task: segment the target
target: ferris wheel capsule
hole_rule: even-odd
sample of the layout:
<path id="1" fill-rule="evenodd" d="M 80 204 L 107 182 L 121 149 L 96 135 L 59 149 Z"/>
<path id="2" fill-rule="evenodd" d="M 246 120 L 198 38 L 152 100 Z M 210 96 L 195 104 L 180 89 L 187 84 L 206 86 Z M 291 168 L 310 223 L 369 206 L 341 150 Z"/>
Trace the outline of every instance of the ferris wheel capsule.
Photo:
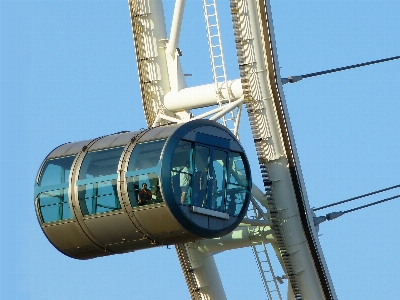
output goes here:
<path id="1" fill-rule="evenodd" d="M 182 124 L 168 125 L 131 132 L 125 132 L 109 135 L 91 140 L 63 144 L 52 151 L 41 164 L 35 183 L 35 209 L 41 228 L 48 239 L 59 251 L 68 256 L 79 259 L 87 259 L 160 246 L 223 236 L 235 229 L 244 217 L 251 197 L 251 177 L 249 163 L 242 147 L 233 134 L 223 126 L 215 122 L 206 120 L 195 120 Z"/>

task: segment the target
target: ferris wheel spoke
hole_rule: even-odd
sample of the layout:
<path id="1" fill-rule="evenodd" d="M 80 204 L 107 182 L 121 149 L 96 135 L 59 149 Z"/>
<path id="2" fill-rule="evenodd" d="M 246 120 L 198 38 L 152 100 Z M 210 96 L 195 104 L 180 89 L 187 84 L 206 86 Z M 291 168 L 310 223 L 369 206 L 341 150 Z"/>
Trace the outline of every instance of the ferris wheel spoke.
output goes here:
<path id="1" fill-rule="evenodd" d="M 179 61 L 181 53 L 178 46 L 185 1 L 177 0 L 172 22 L 170 39 L 167 38 L 161 0 L 153 1 L 129 0 L 144 112 L 148 126 L 152 127 L 170 123 L 180 123 L 204 117 L 219 121 L 238 136 L 242 103 L 248 114 L 265 190 L 258 195 L 259 189 L 254 190 L 253 215 L 244 220 L 238 228 L 223 238 L 224 242 L 219 244 L 211 240 L 176 246 L 178 254 L 192 298 L 205 297 L 220 299 L 226 297 L 221 284 L 203 281 L 202 271 L 213 276 L 215 262 L 201 257 L 198 248 L 207 245 L 207 249 L 214 249 L 210 254 L 240 247 L 253 246 L 252 242 L 257 241 L 257 247 L 262 249 L 253 248 L 268 297 L 273 300 L 272 292 L 275 288 L 268 286 L 265 273 L 274 274 L 270 264 L 262 265 L 258 255 L 263 253 L 269 261 L 266 245 L 270 243 L 289 280 L 293 298 L 324 299 L 336 299 L 332 285 L 320 247 L 314 221 L 308 217 L 311 210 L 303 191 L 304 187 L 283 96 L 272 26 L 270 7 L 267 1 L 243 1 L 229 0 L 240 73 L 240 80 L 229 81 L 226 73 L 216 0 L 204 0 L 203 4 L 214 84 L 186 88 L 185 77 Z M 209 111 L 195 117 L 191 110 L 208 107 Z M 236 231 L 243 233 L 244 239 L 232 238 Z M 272 275 L 272 281 L 277 289 L 279 276 Z"/>
<path id="2" fill-rule="evenodd" d="M 283 262 L 295 297 L 300 298 L 315 299 L 319 298 L 332 299 L 336 298 L 326 265 L 320 248 L 316 231 L 313 225 L 313 220 L 308 217 L 310 209 L 308 202 L 303 192 L 304 186 L 292 137 L 290 125 L 287 121 L 285 102 L 283 97 L 275 46 L 269 3 L 264 1 L 248 2 L 231 0 L 231 10 L 240 71 L 244 96 L 265 188 L 268 195 L 268 206 L 278 247 L 276 252 Z M 300 270 L 294 256 L 297 260 L 301 260 L 305 267 L 304 270 Z M 241 24 L 250 24 L 248 27 Z"/>

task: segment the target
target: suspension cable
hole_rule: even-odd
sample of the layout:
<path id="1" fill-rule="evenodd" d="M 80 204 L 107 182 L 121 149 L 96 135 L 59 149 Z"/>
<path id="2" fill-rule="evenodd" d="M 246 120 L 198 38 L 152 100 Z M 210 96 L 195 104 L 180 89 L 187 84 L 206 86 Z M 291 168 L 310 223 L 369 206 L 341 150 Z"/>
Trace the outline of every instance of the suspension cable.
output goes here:
<path id="1" fill-rule="evenodd" d="M 400 198 L 400 195 L 396 195 L 385 199 L 368 204 L 344 211 L 333 212 L 325 215 L 325 216 L 314 217 L 314 225 L 317 226 L 323 222 L 333 220 L 347 213 L 348 213 L 361 209 L 378 204 L 388 201 L 398 198 Z"/>
<path id="2" fill-rule="evenodd" d="M 294 76 L 290 76 L 287 78 L 282 78 L 282 83 L 284 84 L 289 83 L 293 83 L 302 80 L 302 79 L 321 75 L 337 72 L 355 68 L 366 66 L 370 65 L 384 62 L 393 60 L 400 59 L 400 56 L 395 56 L 393 57 L 376 60 L 363 63 L 351 65 L 343 67 L 331 69 L 323 71 L 306 74 L 302 75 Z"/>
<path id="3" fill-rule="evenodd" d="M 393 189 L 398 188 L 400 187 L 400 185 L 396 185 L 391 187 L 390 187 L 376 191 L 358 196 L 356 197 L 350 198 L 346 200 L 341 201 L 327 205 L 317 208 L 313 208 L 313 211 L 317 211 L 322 209 L 334 206 L 348 202 L 353 201 L 358 199 L 376 194 Z"/>
<path id="4" fill-rule="evenodd" d="M 400 56 L 395 56 L 393 57 L 387 58 L 358 64 L 356 64 L 344 67 L 336 68 L 324 71 L 316 72 L 303 75 L 300 75 L 304 78 L 305 78 L 322 75 L 335 72 L 351 69 L 369 65 L 375 64 L 392 60 L 395 60 L 400 58 Z"/>
<path id="5" fill-rule="evenodd" d="M 397 196 L 390 197 L 379 201 L 373 202 L 369 204 L 361 206 L 351 209 L 344 211 L 343 210 L 343 214 L 355 211 L 361 209 L 378 204 L 391 200 L 398 198 L 400 198 L 400 195 L 395 195 Z"/>

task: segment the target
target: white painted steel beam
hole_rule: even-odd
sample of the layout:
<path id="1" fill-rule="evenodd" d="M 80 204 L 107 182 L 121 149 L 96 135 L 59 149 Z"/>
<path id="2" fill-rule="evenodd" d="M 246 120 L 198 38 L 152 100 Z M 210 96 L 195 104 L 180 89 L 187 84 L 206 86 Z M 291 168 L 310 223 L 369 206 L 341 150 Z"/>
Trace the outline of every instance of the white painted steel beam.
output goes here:
<path id="1" fill-rule="evenodd" d="M 189 246 L 188 249 L 189 256 L 191 261 L 194 273 L 200 290 L 199 291 L 201 295 L 202 299 L 214 300 L 227 300 L 226 296 L 214 258 L 210 253 L 200 251 L 195 247 L 191 247 L 191 244 L 186 244 Z"/>
<path id="2" fill-rule="evenodd" d="M 182 23 L 184 8 L 186 0 L 176 0 L 175 5 L 174 12 L 171 29 L 170 37 L 167 43 L 166 54 L 166 58 L 167 62 L 169 79 L 170 83 L 170 88 L 171 92 L 177 92 L 182 89 L 186 88 L 186 84 L 185 79 L 179 57 L 181 55 L 177 52 Z M 162 99 L 159 100 L 163 101 Z"/>
<path id="3" fill-rule="evenodd" d="M 219 119 L 223 116 L 230 112 L 239 106 L 244 102 L 244 98 L 242 96 L 242 98 L 230 103 L 225 105 L 221 111 L 217 113 L 212 117 L 209 119 L 215 121 Z"/>
<path id="4" fill-rule="evenodd" d="M 217 105 L 218 101 L 215 88 L 215 84 L 209 84 L 205 85 L 182 89 L 177 92 L 172 91 L 167 93 L 164 98 L 164 105 L 168 110 L 173 111 L 189 110 L 199 108 Z M 230 99 L 233 101 L 241 97 L 243 93 L 240 80 L 238 79 L 236 80 L 228 81 L 228 89 L 222 89 L 221 88 L 222 95 L 224 99 L 229 99 L 227 93 L 229 89 L 231 91 L 231 95 Z"/>
<path id="5" fill-rule="evenodd" d="M 320 283 L 313 261 L 312 255 L 301 222 L 291 175 L 288 166 L 288 157 L 292 156 L 298 162 L 295 146 L 288 118 L 284 128 L 279 126 L 277 111 L 280 107 L 273 106 L 280 100 L 284 111 L 286 109 L 281 82 L 273 32 L 273 28 L 266 25 L 271 18 L 269 3 L 262 0 L 240 2 L 241 8 L 247 7 L 241 14 L 250 17 L 245 29 L 250 36 L 246 41 L 254 50 L 254 57 L 249 58 L 248 68 L 252 68 L 252 84 L 257 83 L 258 87 L 259 99 L 252 99 L 261 102 L 264 114 L 259 118 L 268 120 L 261 129 L 269 135 L 260 137 L 268 143 L 268 169 L 272 182 L 274 194 L 277 204 L 288 251 L 294 264 L 295 275 L 300 283 L 304 299 L 323 299 Z M 185 1 L 177 0 L 171 30 L 170 40 L 168 42 L 161 0 L 129 0 L 143 103 L 148 126 L 158 124 L 161 120 L 172 121 L 187 119 L 191 109 L 218 105 L 217 92 L 222 92 L 222 99 L 236 100 L 244 96 L 241 80 L 228 81 L 228 86 L 216 91 L 215 84 L 187 88 L 177 51 Z M 214 260 L 211 254 L 231 249 L 250 246 L 256 241 L 270 242 L 274 240 L 270 227 L 258 220 L 245 220 L 250 226 L 240 227 L 230 234 L 217 240 L 208 240 L 188 245 L 191 259 L 195 275 L 205 299 L 226 299 Z M 253 186 L 253 195 L 263 207 L 269 207 L 265 195 L 257 188 Z M 283 142 L 286 133 L 292 140 L 292 153 L 288 153 Z M 308 203 L 299 165 L 298 174 L 304 200 Z M 321 259 L 325 265 L 315 229 L 311 228 Z M 207 116 L 215 113 L 220 116 L 226 107 L 222 107 L 202 115 Z M 233 103 L 232 108 L 238 104 Z M 310 214 L 310 209 L 305 213 Z M 270 47 L 274 50 L 269 52 Z M 266 12 L 268 21 L 265 17 Z"/>
<path id="6" fill-rule="evenodd" d="M 203 240 L 191 243 L 190 246 L 192 248 L 196 248 L 200 251 L 204 253 L 216 254 L 224 251 L 247 247 L 263 242 L 267 244 L 274 241 L 273 232 L 270 227 L 265 225 L 263 226 L 241 226 L 237 228 L 232 232 L 222 237 L 213 239 Z"/>
<path id="7" fill-rule="evenodd" d="M 293 286 L 300 289 L 302 299 L 337 299 L 334 291 L 318 240 L 318 236 L 313 223 L 311 211 L 307 197 L 288 116 L 281 81 L 272 24 L 272 18 L 269 1 L 259 0 L 246 2 L 231 0 L 235 7 L 232 11 L 236 22 L 235 26 L 235 39 L 242 42 L 237 46 L 242 49 L 239 56 L 241 68 L 241 74 L 245 86 L 244 91 L 246 100 L 252 107 L 248 115 L 253 123 L 254 140 L 257 140 L 259 160 L 266 166 L 273 193 L 270 201 L 276 212 L 275 222 L 276 234 L 282 235 L 284 242 L 283 250 L 288 254 L 285 265 L 293 271 L 289 275 Z M 276 255 L 282 255 L 279 250 Z"/>
<path id="8" fill-rule="evenodd" d="M 170 35 L 166 52 L 172 56 L 175 56 L 176 50 L 178 46 L 183 17 L 184 9 L 185 4 L 186 0 L 177 0 L 175 4 L 174 12 L 173 17 L 171 28 Z"/>

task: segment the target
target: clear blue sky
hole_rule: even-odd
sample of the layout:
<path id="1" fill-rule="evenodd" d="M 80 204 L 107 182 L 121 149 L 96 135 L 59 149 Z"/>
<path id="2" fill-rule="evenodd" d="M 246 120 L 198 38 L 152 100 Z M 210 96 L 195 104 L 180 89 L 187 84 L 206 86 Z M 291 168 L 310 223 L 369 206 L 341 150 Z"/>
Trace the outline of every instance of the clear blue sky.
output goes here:
<path id="1" fill-rule="evenodd" d="M 134 130 L 146 126 L 142 109 L 127 1 L 1 1 L 1 184 L 0 188 L 1 238 L 1 299 L 188 299 L 189 295 L 174 249 L 161 248 L 85 261 L 72 260 L 53 248 L 41 231 L 36 219 L 33 202 L 33 186 L 37 170 L 45 156 L 55 147 L 65 142 L 83 140 L 123 130 Z M 292 85 L 285 85 L 284 89 L 310 203 L 316 207 L 400 183 L 399 135 L 400 131 L 400 89 L 399 78 L 400 60 L 306 80 Z M 303 74 L 393 56 L 400 55 L 400 1 L 282 1 L 272 0 L 272 11 L 282 77 Z M 320 240 L 336 291 L 339 299 L 397 299 L 400 274 L 398 211 L 400 200 L 390 202 L 349 214 L 320 225 Z M 217 255 L 216 259 L 228 299 L 266 299 L 251 249 L 241 249 Z M 208 83 L 212 81 L 200 1 L 188 0 L 181 44 L 184 72 L 194 74 L 188 82 L 190 86 Z M 223 34 L 230 80 L 238 77 L 234 45 L 224 28 Z M 249 148 L 248 155 L 253 161 L 255 182 L 260 182 L 253 149 Z M 166 0 L 167 29 L 170 23 L 174 2 Z M 225 28 L 229 28 L 230 15 L 220 15 Z M 343 210 L 369 202 L 360 201 L 338 208 Z M 228 1 L 220 2 L 221 14 L 225 13 Z M 393 192 L 369 200 L 378 200 L 397 193 Z"/>

